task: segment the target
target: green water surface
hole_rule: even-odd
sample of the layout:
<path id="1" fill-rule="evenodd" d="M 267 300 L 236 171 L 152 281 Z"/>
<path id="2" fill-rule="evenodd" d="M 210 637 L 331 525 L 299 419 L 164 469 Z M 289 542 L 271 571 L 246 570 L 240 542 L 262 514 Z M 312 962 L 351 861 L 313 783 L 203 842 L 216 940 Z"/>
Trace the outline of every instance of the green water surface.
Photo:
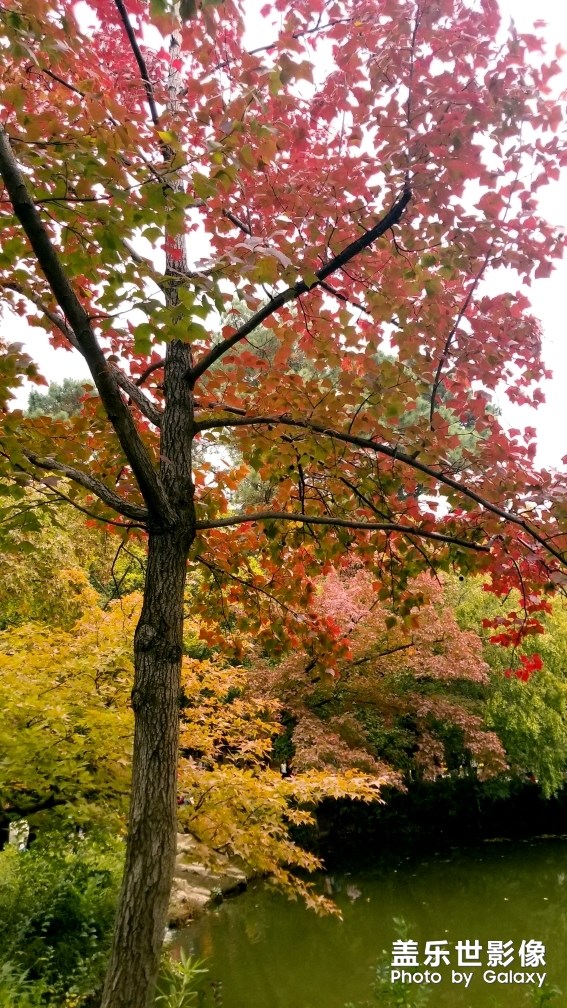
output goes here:
<path id="1" fill-rule="evenodd" d="M 492 841 L 474 849 L 407 861 L 394 867 L 377 867 L 371 871 L 331 874 L 321 879 L 321 886 L 332 892 L 344 919 L 322 918 L 260 884 L 230 900 L 180 933 L 183 948 L 207 960 L 211 978 L 219 985 L 216 1003 L 209 991 L 206 1004 L 221 1004 L 223 1008 L 345 1008 L 346 1004 L 414 1006 L 413 996 L 424 992 L 420 985 L 395 985 L 401 1000 L 376 996 L 371 987 L 378 963 L 389 966 L 393 941 L 403 936 L 417 941 L 421 951 L 425 942 L 445 938 L 451 951 L 451 965 L 438 967 L 443 980 L 430 989 L 427 1008 L 567 1008 L 567 838 L 516 843 Z M 487 984 L 481 977 L 487 965 L 486 946 L 488 940 L 513 941 L 516 955 L 511 966 L 495 968 L 494 972 L 547 973 L 543 990 L 530 983 Z M 522 968 L 517 953 L 523 940 L 536 940 L 546 945 L 545 966 Z M 482 967 L 457 967 L 456 942 L 480 940 Z M 468 989 L 452 982 L 452 969 L 474 973 Z M 554 986 L 566 992 L 547 1000 L 545 994 Z"/>

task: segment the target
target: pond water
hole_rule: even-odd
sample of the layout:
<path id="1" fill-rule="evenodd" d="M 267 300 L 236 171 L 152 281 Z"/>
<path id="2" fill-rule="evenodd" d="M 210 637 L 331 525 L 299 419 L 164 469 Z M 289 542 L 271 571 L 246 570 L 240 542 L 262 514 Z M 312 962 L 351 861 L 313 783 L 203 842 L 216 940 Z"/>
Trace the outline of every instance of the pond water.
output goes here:
<path id="1" fill-rule="evenodd" d="M 262 885 L 256 885 L 180 932 L 180 943 L 185 950 L 205 959 L 222 998 L 209 992 L 205 1005 L 222 1004 L 222 1008 L 345 1008 L 346 1004 L 428 1006 L 432 1008 L 519 1008 L 525 1006 L 567 1007 L 567 837 L 518 843 L 492 841 L 473 849 L 406 861 L 401 864 L 359 872 L 331 874 L 321 879 L 322 887 L 332 890 L 344 920 L 320 917 Z M 451 963 L 430 970 L 441 977 L 424 1001 L 425 987 L 418 982 L 394 981 L 400 1001 L 371 991 L 379 962 L 388 981 L 394 940 L 416 940 L 422 964 L 425 941 L 446 941 Z M 512 982 L 489 982 L 484 976 L 488 966 L 487 945 L 489 941 L 513 942 L 513 963 L 494 967 L 493 974 L 516 974 Z M 537 941 L 545 945 L 545 965 L 522 967 L 519 953 L 522 942 Z M 456 944 L 479 941 L 481 966 L 458 966 Z M 452 972 L 472 974 L 468 988 L 453 982 Z M 405 974 L 423 973 L 427 967 L 404 967 Z M 540 990 L 538 977 L 528 981 L 530 974 L 547 974 Z M 552 986 L 566 993 L 546 999 Z"/>

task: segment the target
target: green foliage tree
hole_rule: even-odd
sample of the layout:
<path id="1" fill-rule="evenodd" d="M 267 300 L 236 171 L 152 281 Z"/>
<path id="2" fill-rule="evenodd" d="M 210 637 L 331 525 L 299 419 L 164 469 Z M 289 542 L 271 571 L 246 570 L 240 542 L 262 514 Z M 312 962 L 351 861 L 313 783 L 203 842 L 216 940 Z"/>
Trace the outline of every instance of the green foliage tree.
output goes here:
<path id="1" fill-rule="evenodd" d="M 0 628 L 37 621 L 69 630 L 82 611 L 84 590 L 87 579 L 102 596 L 111 597 L 125 582 L 128 587 L 134 573 L 126 555 L 115 560 L 120 542 L 99 527 L 86 528 L 84 516 L 62 499 L 58 505 L 42 493 L 23 490 L 17 503 L 10 497 L 0 505 L 0 558 L 3 574 L 0 585 Z"/>
<path id="2" fill-rule="evenodd" d="M 494 621 L 507 621 L 510 600 L 499 600 L 485 591 L 481 580 L 469 579 L 461 583 L 455 582 L 448 588 L 448 603 L 454 607 L 461 626 L 478 630 L 484 621 L 490 625 L 483 630 L 483 655 L 491 674 L 484 707 L 485 721 L 498 735 L 505 750 L 508 764 L 508 776 L 523 782 L 528 777 L 538 782 L 544 795 L 548 798 L 565 786 L 567 765 L 567 603 L 564 598 L 558 597 L 544 620 L 545 633 L 535 636 L 527 648 L 527 669 L 534 660 L 534 671 L 529 675 L 525 665 L 514 669 L 516 647 L 494 643 L 495 631 Z M 521 609 L 521 599 L 517 596 L 511 600 Z"/>
<path id="3" fill-rule="evenodd" d="M 27 411 L 27 415 L 31 417 L 46 416 L 64 420 L 81 412 L 82 401 L 86 395 L 94 389 L 92 383 L 69 378 L 65 378 L 62 383 L 51 382 L 46 393 L 42 393 L 34 389 L 30 392 Z"/>

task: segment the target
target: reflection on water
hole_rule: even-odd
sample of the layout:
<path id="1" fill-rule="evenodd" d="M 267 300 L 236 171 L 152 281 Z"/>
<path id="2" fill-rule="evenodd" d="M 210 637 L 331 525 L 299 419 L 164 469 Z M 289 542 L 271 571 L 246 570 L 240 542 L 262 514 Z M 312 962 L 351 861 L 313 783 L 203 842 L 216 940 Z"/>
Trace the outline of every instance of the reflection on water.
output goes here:
<path id="1" fill-rule="evenodd" d="M 472 850 L 424 859 L 362 873 L 328 875 L 321 880 L 322 889 L 333 894 L 344 919 L 322 918 L 262 886 L 256 886 L 195 923 L 180 934 L 183 948 L 208 959 L 209 970 L 222 991 L 222 1008 L 344 1008 L 345 1004 L 368 1001 L 374 1006 L 399 1003 L 371 994 L 378 963 L 390 960 L 393 940 L 405 938 L 417 941 L 421 953 L 426 941 L 447 940 L 451 951 L 451 966 L 441 966 L 442 981 L 434 987 L 427 1003 L 433 1008 L 567 1008 L 567 839 L 485 844 Z M 566 995 L 548 1001 L 533 983 L 489 984 L 483 982 L 487 941 L 513 941 L 516 955 L 512 966 L 496 968 L 495 972 L 547 973 L 546 987 L 559 987 Z M 542 941 L 546 947 L 546 965 L 522 969 L 517 954 L 522 941 Z M 483 967 L 458 967 L 454 945 L 467 940 L 481 942 Z M 468 989 L 451 983 L 451 968 L 473 973 Z"/>

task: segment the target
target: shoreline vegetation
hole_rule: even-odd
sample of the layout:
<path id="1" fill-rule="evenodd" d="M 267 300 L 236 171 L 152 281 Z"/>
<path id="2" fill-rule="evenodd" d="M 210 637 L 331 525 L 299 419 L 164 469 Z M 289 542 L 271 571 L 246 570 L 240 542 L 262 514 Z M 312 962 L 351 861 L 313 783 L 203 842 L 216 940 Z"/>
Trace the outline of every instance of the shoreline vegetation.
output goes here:
<path id="1" fill-rule="evenodd" d="M 398 860 L 434 850 L 466 849 L 482 843 L 510 843 L 520 840 L 542 841 L 567 839 L 567 788 L 551 798 L 544 798 L 536 783 L 528 782 L 517 786 L 513 794 L 498 796 L 474 781 L 452 781 L 419 786 L 405 794 L 393 793 L 385 806 L 367 806 L 346 801 L 322 803 L 317 829 L 302 837 L 302 842 L 322 857 L 323 870 L 351 868 Z M 189 835 L 179 833 L 177 859 L 168 917 L 169 928 L 180 929 L 225 899 L 243 892 L 259 873 L 248 870 L 240 859 L 212 852 Z"/>
<path id="2" fill-rule="evenodd" d="M 0 956 L 0 1008 L 97 1008 L 123 859 L 122 841 L 93 830 L 82 836 L 71 825 L 68 830 L 41 831 L 26 851 L 11 843 L 0 854 L 0 931 L 7 933 Z M 544 798 L 535 782 L 525 782 L 506 798 L 486 792 L 489 785 L 467 780 L 440 780 L 436 784 L 415 786 L 405 794 L 393 794 L 384 806 L 367 807 L 347 801 L 322 803 L 317 829 L 297 838 L 308 848 L 322 855 L 328 871 L 391 863 L 431 851 L 458 850 L 480 842 L 499 843 L 521 839 L 543 840 L 566 839 L 567 788 L 551 799 Z M 240 861 L 215 853 L 187 834 L 179 835 L 174 886 L 167 919 L 174 934 L 227 898 L 244 891 L 255 876 Z M 192 960 L 184 965 L 169 960 L 166 942 L 165 975 L 169 975 L 173 990 L 196 967 Z"/>

